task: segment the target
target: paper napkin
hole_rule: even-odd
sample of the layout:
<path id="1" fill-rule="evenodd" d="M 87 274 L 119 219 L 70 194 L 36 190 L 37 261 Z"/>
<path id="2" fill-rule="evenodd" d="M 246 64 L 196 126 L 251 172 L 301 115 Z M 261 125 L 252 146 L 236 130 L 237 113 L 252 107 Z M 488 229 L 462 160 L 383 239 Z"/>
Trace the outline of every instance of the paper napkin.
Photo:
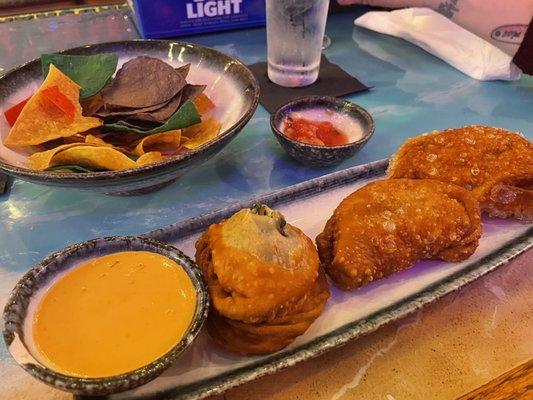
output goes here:
<path id="1" fill-rule="evenodd" d="M 355 20 L 355 25 L 386 34 L 402 38 L 420 47 L 441 59 L 470 77 L 479 80 L 516 80 L 520 78 L 521 72 L 512 62 L 512 57 L 488 42 L 463 28 L 442 15 L 428 8 L 410 8 L 392 11 L 376 11 L 368 12 Z"/>

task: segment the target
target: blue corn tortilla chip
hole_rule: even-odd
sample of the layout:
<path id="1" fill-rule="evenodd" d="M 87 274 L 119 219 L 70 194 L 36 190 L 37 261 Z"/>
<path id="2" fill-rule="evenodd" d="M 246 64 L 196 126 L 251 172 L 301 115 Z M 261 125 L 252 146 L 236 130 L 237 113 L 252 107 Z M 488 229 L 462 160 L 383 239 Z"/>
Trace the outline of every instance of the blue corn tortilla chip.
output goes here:
<path id="1" fill-rule="evenodd" d="M 163 105 L 177 95 L 185 86 L 186 82 L 181 73 L 177 71 L 170 65 L 158 59 L 145 56 L 141 56 L 130 60 L 121 67 L 112 81 L 102 91 L 102 95 L 103 105 L 106 110 L 114 110 L 126 108 L 135 109 L 159 105 Z"/>
<path id="2" fill-rule="evenodd" d="M 181 91 L 172 99 L 162 107 L 158 109 L 148 112 L 140 112 L 134 115 L 130 118 L 126 119 L 126 121 L 132 120 L 139 121 L 148 121 L 160 123 L 163 123 L 169 119 L 176 111 L 182 103 L 182 95 L 183 91 Z"/>

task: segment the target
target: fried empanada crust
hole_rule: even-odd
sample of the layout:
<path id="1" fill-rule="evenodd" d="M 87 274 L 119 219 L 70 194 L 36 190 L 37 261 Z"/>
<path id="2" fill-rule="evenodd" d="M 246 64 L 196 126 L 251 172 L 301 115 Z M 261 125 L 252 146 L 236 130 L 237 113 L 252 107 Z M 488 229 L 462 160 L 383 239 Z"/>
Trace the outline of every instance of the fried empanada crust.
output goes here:
<path id="1" fill-rule="evenodd" d="M 482 232 L 478 204 L 472 193 L 458 186 L 433 180 L 395 179 L 386 179 L 370 183 L 354 192 L 342 201 L 328 221 L 323 232 L 317 236 L 316 241 L 322 265 L 329 276 L 336 284 L 346 289 L 354 289 L 373 281 L 382 278 L 409 267 L 419 259 L 441 259 L 447 261 L 460 261 L 469 257 L 476 249 Z"/>
<path id="2" fill-rule="evenodd" d="M 500 176 L 487 181 L 482 185 L 473 191 L 482 208 L 490 217 L 501 218 L 515 217 L 517 219 L 527 222 L 533 221 L 533 173 L 518 173 L 504 176 Z"/>
<path id="3" fill-rule="evenodd" d="M 312 241 L 299 229 L 288 224 L 283 225 L 283 235 L 277 229 L 275 219 L 264 216 L 255 215 L 249 210 L 241 210 L 229 219 L 210 226 L 199 239 L 196 244 L 196 260 L 207 281 L 213 307 L 223 317 L 248 323 L 258 323 L 271 321 L 290 309 L 291 305 L 299 301 L 313 286 L 318 274 L 319 260 L 317 251 Z"/>
<path id="4" fill-rule="evenodd" d="M 479 202 L 482 210 L 495 217 L 513 217 L 527 221 L 533 221 L 533 144 L 520 134 L 511 132 L 504 129 L 486 126 L 472 125 L 459 128 L 426 134 L 407 140 L 391 158 L 387 174 L 391 178 L 433 179 L 458 185 L 468 190 L 472 190 Z"/>
<path id="5" fill-rule="evenodd" d="M 293 303 L 285 312 L 268 322 L 256 324 L 249 324 L 223 317 L 217 311 L 212 308 L 207 321 L 207 328 L 210 335 L 217 344 L 230 351 L 244 355 L 256 355 L 269 354 L 283 349 L 295 340 L 298 336 L 302 335 L 322 312 L 330 294 L 326 277 L 321 269 L 317 278 L 311 290 L 297 302 Z"/>

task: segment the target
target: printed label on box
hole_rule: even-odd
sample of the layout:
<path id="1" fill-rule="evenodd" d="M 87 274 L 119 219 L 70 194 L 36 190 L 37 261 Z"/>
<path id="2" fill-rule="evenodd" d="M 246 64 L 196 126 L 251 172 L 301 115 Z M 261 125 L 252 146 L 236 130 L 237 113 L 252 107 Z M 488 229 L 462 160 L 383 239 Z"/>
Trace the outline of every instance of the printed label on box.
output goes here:
<path id="1" fill-rule="evenodd" d="M 137 0 L 133 1 L 137 22 L 144 37 L 150 37 L 177 36 L 186 34 L 261 25 L 265 23 L 265 0 Z"/>

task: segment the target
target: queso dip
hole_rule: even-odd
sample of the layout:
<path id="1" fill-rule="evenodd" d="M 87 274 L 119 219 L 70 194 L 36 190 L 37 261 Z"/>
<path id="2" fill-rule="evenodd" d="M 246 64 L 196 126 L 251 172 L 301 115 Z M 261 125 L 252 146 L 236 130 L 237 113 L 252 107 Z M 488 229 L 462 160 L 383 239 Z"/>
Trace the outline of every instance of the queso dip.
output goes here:
<path id="1" fill-rule="evenodd" d="M 160 254 L 144 251 L 132 251 L 115 253 L 92 259 L 73 269 L 53 283 L 38 305 L 33 324 L 33 337 L 37 350 L 50 368 L 64 374 L 85 377 L 106 377 L 129 372 L 152 362 L 166 353 L 181 340 L 192 320 L 196 305 L 196 293 L 192 282 L 182 267 L 172 260 Z"/>

